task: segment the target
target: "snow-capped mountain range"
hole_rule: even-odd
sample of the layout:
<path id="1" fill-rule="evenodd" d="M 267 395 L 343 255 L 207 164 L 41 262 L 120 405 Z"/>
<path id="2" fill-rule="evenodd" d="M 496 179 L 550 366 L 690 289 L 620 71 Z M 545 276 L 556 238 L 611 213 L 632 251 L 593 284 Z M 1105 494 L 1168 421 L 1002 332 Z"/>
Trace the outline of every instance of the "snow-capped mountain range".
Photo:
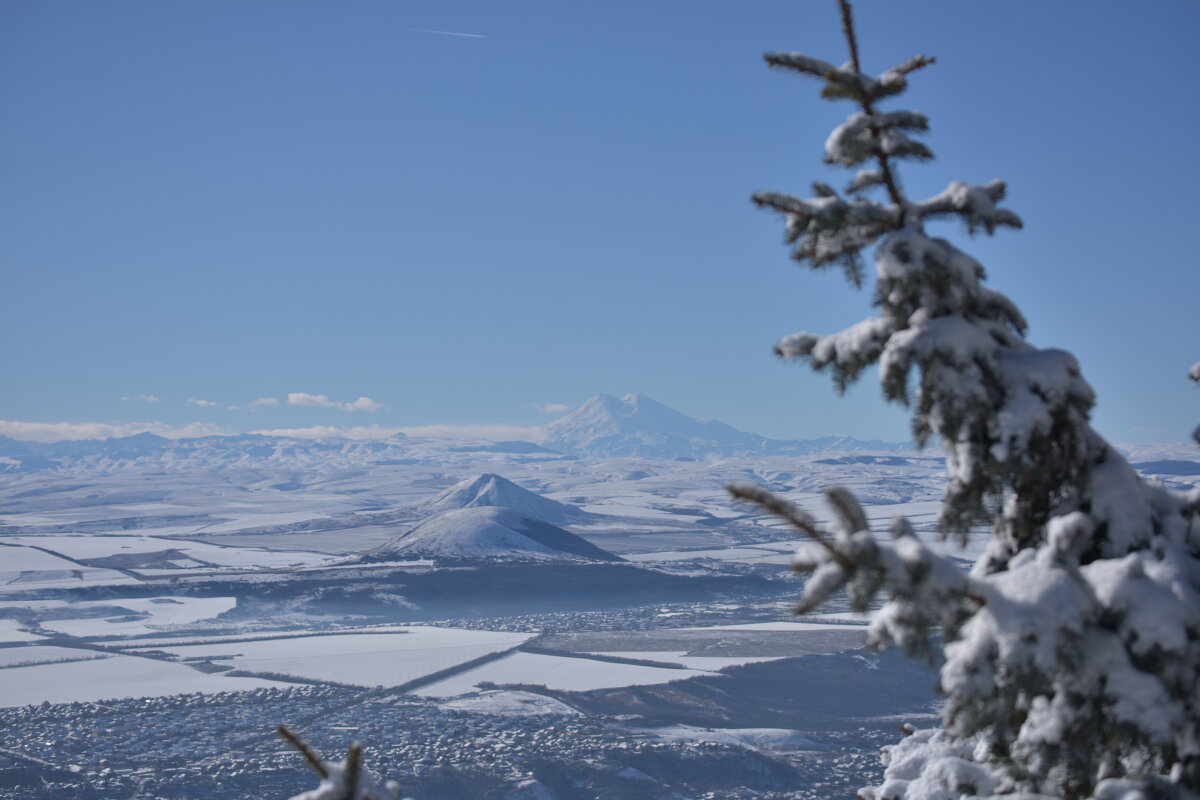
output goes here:
<path id="1" fill-rule="evenodd" d="M 532 442 L 420 438 L 397 434 L 382 439 L 312 438 L 256 434 L 170 439 L 147 432 L 120 438 L 43 443 L 0 437 L 0 473 L 51 471 L 107 473 L 137 467 L 165 470 L 255 468 L 302 469 L 416 463 L 441 457 L 448 453 L 483 452 L 509 453 L 530 458 L 588 458 L 633 457 L 679 459 L 738 456 L 885 451 L 909 449 L 912 445 L 834 436 L 805 440 L 777 440 L 738 430 L 720 421 L 694 419 L 639 393 L 618 398 L 603 394 L 593 397 L 569 413 L 533 431 Z"/>

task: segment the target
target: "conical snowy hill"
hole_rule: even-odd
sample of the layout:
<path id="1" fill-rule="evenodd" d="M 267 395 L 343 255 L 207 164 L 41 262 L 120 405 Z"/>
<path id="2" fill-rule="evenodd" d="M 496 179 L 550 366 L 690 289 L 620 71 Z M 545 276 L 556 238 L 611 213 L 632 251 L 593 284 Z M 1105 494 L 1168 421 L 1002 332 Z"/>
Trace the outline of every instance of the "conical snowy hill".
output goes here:
<path id="1" fill-rule="evenodd" d="M 565 530 L 512 509 L 493 506 L 482 506 L 445 511 L 426 520 L 395 539 L 362 555 L 359 560 L 364 562 L 417 559 L 458 562 L 493 561 L 621 561 L 618 557 Z"/>
<path id="2" fill-rule="evenodd" d="M 554 524 L 564 524 L 588 520 L 591 515 L 575 507 L 549 499 L 523 488 L 501 476 L 493 473 L 485 473 L 455 484 L 417 507 L 430 514 L 465 508 L 500 507 L 513 510 L 535 519 Z"/>

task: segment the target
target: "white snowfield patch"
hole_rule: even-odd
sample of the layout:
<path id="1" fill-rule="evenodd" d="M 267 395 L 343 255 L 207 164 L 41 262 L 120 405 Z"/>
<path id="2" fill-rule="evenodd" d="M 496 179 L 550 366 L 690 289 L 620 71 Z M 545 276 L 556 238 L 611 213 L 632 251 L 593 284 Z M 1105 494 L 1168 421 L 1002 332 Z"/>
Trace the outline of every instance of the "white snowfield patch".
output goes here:
<path id="1" fill-rule="evenodd" d="M 150 598 L 133 598 L 78 602 L 70 604 L 62 604 L 62 608 L 86 614 L 95 609 L 110 607 L 127 611 L 128 614 L 115 613 L 100 617 L 81 617 L 73 619 L 46 620 L 40 624 L 43 628 L 81 638 L 113 636 L 134 636 L 159 632 L 214 618 L 236 607 L 236 598 L 228 597 L 208 598 L 161 596 Z M 41 605 L 35 601 L 23 605 L 35 608 Z"/>
<path id="2" fill-rule="evenodd" d="M 270 673 L 306 679 L 368 687 L 400 685 L 496 652 L 513 648 L 532 638 L 534 634 L 441 628 L 418 626 L 403 632 L 368 634 L 342 634 L 157 648 L 185 660 L 208 660 L 250 672 Z"/>
<path id="3" fill-rule="evenodd" d="M 712 673 L 699 670 L 632 665 L 581 658 L 517 652 L 495 661 L 416 690 L 414 694 L 429 697 L 454 697 L 474 692 L 483 683 L 542 686 L 548 689 L 564 691 L 583 691 L 641 685 L 661 684 Z"/>
<path id="4" fill-rule="evenodd" d="M 809 622 L 817 622 L 836 621 L 845 622 L 862 625 L 868 625 L 871 621 L 872 616 L 870 612 L 856 612 L 848 611 L 846 612 L 835 612 L 811 614 L 804 615 L 804 621 Z"/>
<path id="5" fill-rule="evenodd" d="M 715 672 L 730 667 L 753 663 L 777 660 L 783 656 L 689 656 L 687 651 L 616 651 L 596 652 L 592 651 L 593 655 L 616 657 L 654 661 L 670 664 L 677 664 L 692 669 Z"/>
<path id="6" fill-rule="evenodd" d="M 310 631 L 285 631 L 271 630 L 249 631 L 243 633 L 214 635 L 186 635 L 158 638 L 154 637 L 131 639 L 127 642 L 104 643 L 106 647 L 138 651 L 161 647 L 179 647 L 195 645 L 222 644 L 281 639 L 309 638 L 315 635 L 377 634 L 384 633 L 406 633 L 412 629 L 413 625 L 377 625 L 364 627 L 331 629 L 317 633 Z"/>
<path id="7" fill-rule="evenodd" d="M 60 556 L 31 547 L 15 546 L 0 547 L 0 563 L 3 567 L 0 571 L 0 581 L 4 581 L 4 576 L 35 571 L 66 571 L 83 569 L 81 565 Z M 0 540 L 0 544 L 7 544 L 9 540 Z"/>
<path id="8" fill-rule="evenodd" d="M 254 678 L 242 678 L 202 673 L 185 665 L 131 656 L 116 655 L 98 659 L 8 668 L 0 671 L 0 707 L 14 707 L 46 702 L 55 703 L 86 702 L 124 698 L 160 697 L 192 692 L 213 693 L 275 687 L 286 688 L 292 684 Z"/>
<path id="9" fill-rule="evenodd" d="M 683 551 L 665 551 L 625 555 L 626 560 L 638 562 L 707 560 L 744 562 L 751 563 L 765 563 L 790 564 L 793 555 L 781 553 L 772 548 L 744 547 Z"/>
<path id="10" fill-rule="evenodd" d="M 0 618 L 0 643 L 25 642 L 31 642 L 44 640 L 44 637 L 22 630 L 17 620 L 5 618 Z"/>
<path id="11" fill-rule="evenodd" d="M 115 570 L 87 567 L 65 558 L 32 547 L 18 546 L 0 546 L 0 593 L 7 591 L 24 591 L 46 588 L 64 588 L 85 585 L 126 585 L 137 584 L 137 580 Z"/>
<path id="12" fill-rule="evenodd" d="M 173 551 L 178 551 L 198 563 L 179 566 L 211 565 L 221 567 L 256 568 L 276 568 L 305 566 L 327 560 L 327 555 L 318 553 L 243 547 L 228 547 L 165 537 L 86 534 L 53 534 L 36 536 L 11 536 L 0 539 L 0 543 L 40 547 L 62 555 L 68 559 L 85 560 L 121 556 L 134 556 Z M 78 569 L 80 565 L 72 563 L 72 567 Z"/>
<path id="13" fill-rule="evenodd" d="M 795 730 L 772 728 L 701 728 L 685 725 L 676 725 L 663 728 L 647 729 L 638 729 L 637 733 L 644 733 L 669 741 L 689 743 L 700 742 L 730 745 L 757 751 L 784 752 L 821 750 L 826 748 Z"/>
<path id="14" fill-rule="evenodd" d="M 411 559 L 409 560 L 387 561 L 377 561 L 368 563 L 339 564 L 335 563 L 314 565 L 300 569 L 311 571 L 336 570 L 357 570 L 364 571 L 385 569 L 390 570 L 412 570 L 427 569 L 436 566 L 436 562 L 432 559 Z"/>
<path id="15" fill-rule="evenodd" d="M 92 650 L 45 645 L 33 645 L 29 646 L 0 648 L 0 668 L 6 668 L 24 665 L 41 664 L 71 660 L 84 660 L 107 657 L 108 655 Z M 0 673 L 0 681 L 4 680 L 5 673 Z"/>
<path id="16" fill-rule="evenodd" d="M 438 704 L 441 709 L 504 716 L 529 716 L 552 715 L 574 716 L 582 713 L 559 700 L 547 696 L 518 690 L 489 690 L 466 695 Z"/>
<path id="17" fill-rule="evenodd" d="M 845 622 L 806 622 L 778 621 L 715 626 L 698 627 L 684 630 L 773 631 L 788 631 L 797 632 L 820 631 L 837 631 L 850 632 L 858 630 L 863 630 L 863 626 L 856 622 L 849 620 Z"/>

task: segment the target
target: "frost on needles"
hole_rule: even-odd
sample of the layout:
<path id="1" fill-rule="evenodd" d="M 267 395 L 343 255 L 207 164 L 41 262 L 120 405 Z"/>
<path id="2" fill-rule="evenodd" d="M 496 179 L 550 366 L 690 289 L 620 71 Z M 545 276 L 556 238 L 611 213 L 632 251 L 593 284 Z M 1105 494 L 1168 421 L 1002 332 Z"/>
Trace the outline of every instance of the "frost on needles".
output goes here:
<path id="1" fill-rule="evenodd" d="M 972 525 L 992 524 L 991 546 L 968 573 L 920 542 L 905 519 L 896 520 L 889 535 L 873 535 L 854 496 L 835 486 L 827 494 L 840 522 L 831 530 L 820 529 L 803 511 L 756 487 L 733 486 L 734 493 L 788 519 L 813 541 L 797 558 L 796 569 L 809 574 L 799 607 L 807 611 L 844 587 L 856 609 L 883 600 L 869 631 L 872 646 L 900 645 L 911 655 L 944 654 L 939 685 L 947 697 L 942 728 L 915 732 L 886 750 L 883 785 L 860 790 L 864 800 L 947 800 L 960 797 L 1195 798 L 1200 791 L 1200 498 L 1200 489 L 1182 495 L 1145 481 L 1088 423 L 1094 395 L 1073 356 L 1061 350 L 1035 348 L 1025 340 L 1026 321 L 1010 299 L 984 285 L 985 271 L 975 259 L 924 230 L 927 219 L 959 218 L 969 233 L 1021 227 L 1020 217 L 1003 207 L 1005 183 L 952 183 L 936 197 L 908 200 L 896 173 L 897 162 L 932 159 L 932 152 L 916 138 L 929 124 L 919 112 L 878 110 L 877 103 L 903 93 L 909 74 L 933 62 L 920 55 L 874 78 L 861 71 L 848 2 L 840 1 L 852 61 L 840 66 L 791 52 L 766 55 L 769 66 L 822 79 L 824 98 L 850 101 L 858 108 L 825 142 L 825 161 L 859 169 L 842 192 L 817 182 L 809 199 L 765 191 L 753 201 L 781 213 L 794 258 L 815 268 L 839 266 L 856 286 L 862 282 L 864 250 L 875 247 L 875 315 L 832 336 L 796 333 L 778 343 L 778 354 L 830 372 L 839 391 L 856 381 L 866 366 L 878 364 L 885 397 L 911 408 L 914 435 L 921 445 L 937 440 L 946 451 L 948 476 L 940 522 L 945 533 L 964 536 Z"/>

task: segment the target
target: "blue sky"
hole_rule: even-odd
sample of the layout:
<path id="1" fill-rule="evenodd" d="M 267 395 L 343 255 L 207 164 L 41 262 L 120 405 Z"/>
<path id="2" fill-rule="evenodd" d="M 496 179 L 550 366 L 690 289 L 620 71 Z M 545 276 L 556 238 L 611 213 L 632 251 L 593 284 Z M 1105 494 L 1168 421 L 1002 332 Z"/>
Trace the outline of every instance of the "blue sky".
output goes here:
<path id="1" fill-rule="evenodd" d="M 873 375 L 841 399 L 824 376 L 775 360 L 770 345 L 793 331 L 833 332 L 866 316 L 871 295 L 790 263 L 777 219 L 747 201 L 755 189 L 804 192 L 812 179 L 844 180 L 820 161 L 823 140 L 850 108 L 817 99 L 818 85 L 762 66 L 764 50 L 797 50 L 838 62 L 846 58 L 833 0 L 725 2 L 308 2 L 301 0 L 170 2 L 15 0 L 0 7 L 0 267 L 3 271 L 0 419 L 12 422 L 193 424 L 230 431 L 313 426 L 533 425 L 551 418 L 538 407 L 576 404 L 596 393 L 643 392 L 680 410 L 772 436 L 908 437 L 905 412 L 881 403 Z M 935 162 L 903 171 L 911 196 L 934 194 L 951 180 L 1010 182 L 1009 206 L 1025 218 L 1026 230 L 960 243 L 1027 313 L 1033 343 L 1073 350 L 1099 395 L 1095 424 L 1115 441 L 1182 441 L 1200 418 L 1200 396 L 1185 375 L 1200 355 L 1199 278 L 1194 262 L 1199 167 L 1188 151 L 1200 114 L 1191 100 L 1200 68 L 1191 53 L 1200 28 L 1196 3 L 877 2 L 856 3 L 864 67 L 876 72 L 918 51 L 938 57 L 897 104 L 930 114 Z"/>

